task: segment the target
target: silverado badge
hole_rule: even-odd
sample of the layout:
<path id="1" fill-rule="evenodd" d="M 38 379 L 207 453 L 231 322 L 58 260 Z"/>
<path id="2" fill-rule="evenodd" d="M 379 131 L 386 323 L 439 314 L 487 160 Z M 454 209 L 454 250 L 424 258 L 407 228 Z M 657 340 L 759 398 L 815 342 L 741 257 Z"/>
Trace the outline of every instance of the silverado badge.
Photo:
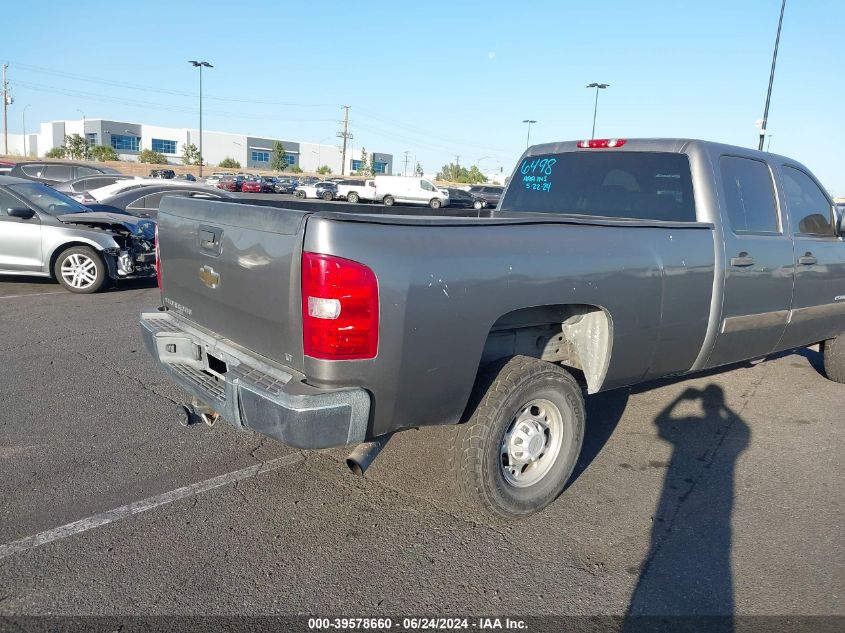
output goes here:
<path id="1" fill-rule="evenodd" d="M 200 280 L 208 287 L 214 289 L 219 286 L 220 279 L 220 275 L 214 271 L 212 267 L 205 265 L 200 269 L 199 276 Z"/>

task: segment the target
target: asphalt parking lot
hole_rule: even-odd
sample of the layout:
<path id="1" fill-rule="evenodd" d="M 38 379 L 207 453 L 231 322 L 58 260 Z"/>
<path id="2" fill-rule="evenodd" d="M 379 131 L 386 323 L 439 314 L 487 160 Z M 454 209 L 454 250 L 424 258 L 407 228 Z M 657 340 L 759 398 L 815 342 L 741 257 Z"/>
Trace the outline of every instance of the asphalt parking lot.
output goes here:
<path id="1" fill-rule="evenodd" d="M 300 452 L 222 424 L 184 429 L 175 423 L 174 408 L 185 396 L 157 370 L 144 350 L 137 324 L 139 310 L 159 304 L 155 284 L 139 283 L 93 296 L 72 295 L 53 283 L 0 277 L 0 319 L 4 325 L 0 356 L 0 456 L 3 466 L 0 532 L 0 615 L 183 614 L 428 615 L 483 614 L 519 616 L 617 614 L 845 615 L 845 540 L 843 536 L 845 387 L 822 378 L 818 351 L 807 350 L 682 381 L 670 381 L 588 397 L 588 435 L 584 454 L 569 489 L 546 511 L 522 522 L 506 523 L 466 511 L 449 480 L 447 427 L 412 431 L 394 437 L 364 478 L 354 477 L 343 466 L 344 451 Z"/>

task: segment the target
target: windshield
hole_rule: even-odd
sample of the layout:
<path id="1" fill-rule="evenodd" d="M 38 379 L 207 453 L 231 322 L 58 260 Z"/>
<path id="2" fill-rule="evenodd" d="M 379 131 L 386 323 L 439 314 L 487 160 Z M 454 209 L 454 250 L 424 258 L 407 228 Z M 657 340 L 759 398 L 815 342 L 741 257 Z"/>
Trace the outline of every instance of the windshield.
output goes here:
<path id="1" fill-rule="evenodd" d="M 8 185 L 10 189 L 19 195 L 42 212 L 52 215 L 59 215 L 73 213 L 86 213 L 92 210 L 67 196 L 41 183 L 28 183 L 26 184 L 16 184 Z"/>

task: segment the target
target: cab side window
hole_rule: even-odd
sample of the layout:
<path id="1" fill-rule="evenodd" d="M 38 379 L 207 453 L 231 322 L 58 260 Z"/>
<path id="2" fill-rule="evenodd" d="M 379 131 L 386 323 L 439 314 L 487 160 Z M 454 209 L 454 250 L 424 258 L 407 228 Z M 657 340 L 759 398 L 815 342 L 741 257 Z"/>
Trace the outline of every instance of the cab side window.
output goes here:
<path id="1" fill-rule="evenodd" d="M 831 204 L 826 195 L 810 177 L 801 170 L 791 167 L 783 167 L 784 186 L 794 233 L 828 237 L 836 237 L 836 232 L 833 221 Z"/>
<path id="2" fill-rule="evenodd" d="M 430 191 L 435 191 L 435 188 L 427 181 L 422 179 L 421 183 L 421 187 L 423 190 Z"/>
<path id="3" fill-rule="evenodd" d="M 780 232 L 775 194 L 771 173 L 766 163 L 752 159 L 730 156 L 722 156 L 720 160 L 720 169 L 725 195 L 725 203 L 731 227 L 735 233 L 765 233 Z"/>

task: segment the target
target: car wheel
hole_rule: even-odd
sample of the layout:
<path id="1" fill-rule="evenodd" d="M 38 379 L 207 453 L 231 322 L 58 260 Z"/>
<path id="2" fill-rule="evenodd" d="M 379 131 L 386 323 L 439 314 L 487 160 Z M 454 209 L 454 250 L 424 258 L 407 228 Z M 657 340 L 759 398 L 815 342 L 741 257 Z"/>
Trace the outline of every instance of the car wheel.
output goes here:
<path id="1" fill-rule="evenodd" d="M 438 198 L 432 198 L 429 203 L 430 208 L 435 209 L 439 209 L 442 205 L 442 201 Z"/>
<path id="2" fill-rule="evenodd" d="M 478 200 L 477 200 L 473 202 L 473 208 L 476 210 L 480 210 L 482 209 L 484 205 L 482 201 Z"/>
<path id="3" fill-rule="evenodd" d="M 383 203 L 384 205 L 389 207 L 394 205 L 395 201 L 394 197 L 390 195 L 386 195 L 383 199 Z"/>
<path id="4" fill-rule="evenodd" d="M 306 194 L 305 192 L 300 190 L 295 192 L 295 197 L 302 199 L 306 198 Z"/>
<path id="5" fill-rule="evenodd" d="M 511 519 L 527 517 L 548 505 L 561 493 L 573 471 L 582 446 L 586 413 L 581 389 L 571 374 L 557 365 L 526 356 L 516 356 L 497 363 L 480 377 L 471 400 L 476 405 L 468 421 L 456 427 L 451 459 L 452 473 L 464 495 L 492 514 Z"/>
<path id="6" fill-rule="evenodd" d="M 350 192 L 347 197 L 347 201 L 354 204 L 359 202 L 359 198 L 358 194 L 354 192 Z"/>
<path id="7" fill-rule="evenodd" d="M 57 280 L 72 293 L 89 294 L 99 291 L 105 283 L 107 276 L 105 263 L 102 258 L 94 249 L 84 246 L 70 248 L 61 253 L 56 260 L 54 267 L 54 273 Z"/>
<path id="8" fill-rule="evenodd" d="M 823 342 L 821 346 L 825 374 L 828 379 L 832 381 L 845 384 L 845 334 L 842 334 L 837 337 Z"/>
<path id="9" fill-rule="evenodd" d="M 327 191 L 322 194 L 322 199 L 325 201 L 329 201 L 333 200 L 333 194 L 329 191 Z"/>

